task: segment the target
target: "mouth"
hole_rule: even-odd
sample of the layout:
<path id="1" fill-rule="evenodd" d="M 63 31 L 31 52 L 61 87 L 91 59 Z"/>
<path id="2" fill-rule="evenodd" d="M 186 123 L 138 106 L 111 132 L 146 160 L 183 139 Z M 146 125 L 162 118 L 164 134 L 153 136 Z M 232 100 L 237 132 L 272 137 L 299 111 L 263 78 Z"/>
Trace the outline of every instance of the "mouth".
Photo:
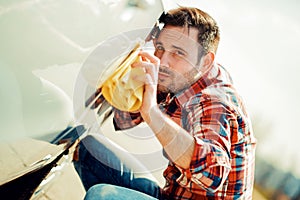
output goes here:
<path id="1" fill-rule="evenodd" d="M 170 75 L 165 73 L 159 72 L 159 78 L 162 79 L 160 78 L 164 79 L 170 77 Z"/>
<path id="2" fill-rule="evenodd" d="M 168 82 L 169 79 L 170 81 L 170 75 L 163 73 L 159 73 L 158 80 L 159 82 L 163 83 Z"/>
<path id="3" fill-rule="evenodd" d="M 159 79 L 167 79 L 171 77 L 170 73 L 166 72 L 167 71 L 160 70 L 158 75 Z"/>

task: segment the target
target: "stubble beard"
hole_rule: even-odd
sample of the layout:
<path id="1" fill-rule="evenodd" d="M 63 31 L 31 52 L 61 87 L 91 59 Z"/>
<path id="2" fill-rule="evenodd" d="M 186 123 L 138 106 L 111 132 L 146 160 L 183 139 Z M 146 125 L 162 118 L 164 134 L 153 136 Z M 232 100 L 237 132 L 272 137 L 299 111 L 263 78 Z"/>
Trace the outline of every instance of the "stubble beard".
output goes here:
<path id="1" fill-rule="evenodd" d="M 168 75 L 167 79 L 166 77 L 162 78 L 159 75 L 158 84 L 158 91 L 165 93 L 171 93 L 175 94 L 179 93 L 184 90 L 190 87 L 199 77 L 199 75 L 200 75 L 198 70 L 194 69 L 184 74 L 181 74 L 172 70 L 163 68 L 160 68 L 160 72 Z"/>

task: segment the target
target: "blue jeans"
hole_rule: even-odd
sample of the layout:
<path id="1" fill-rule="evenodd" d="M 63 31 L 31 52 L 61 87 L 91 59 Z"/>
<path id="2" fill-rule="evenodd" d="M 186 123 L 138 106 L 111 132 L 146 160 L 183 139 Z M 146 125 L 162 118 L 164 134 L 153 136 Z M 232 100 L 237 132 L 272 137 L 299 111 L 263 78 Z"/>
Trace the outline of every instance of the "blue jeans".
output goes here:
<path id="1" fill-rule="evenodd" d="M 131 170 L 108 148 L 93 137 L 89 135 L 82 140 L 79 144 L 79 156 L 78 161 L 74 161 L 74 166 L 81 179 L 82 182 L 87 192 L 87 198 L 92 199 L 91 196 L 93 194 L 100 194 L 94 191 L 103 190 L 103 185 L 97 186 L 88 191 L 92 186 L 99 184 L 110 184 L 110 189 L 112 185 L 124 187 L 123 189 L 119 187 L 115 187 L 123 196 L 123 192 L 127 194 L 130 192 L 132 193 L 131 200 L 136 194 L 139 198 L 141 192 L 151 196 L 155 198 L 160 199 L 161 194 L 161 190 L 159 186 L 153 181 L 146 178 L 136 178 Z M 126 188 L 132 189 L 130 190 L 124 188 Z M 133 192 L 138 191 L 140 192 Z"/>
<path id="2" fill-rule="evenodd" d="M 92 187 L 88 190 L 84 199 L 85 200 L 135 200 L 157 200 L 157 199 L 146 194 L 138 191 L 126 188 L 108 184 L 97 184 Z"/>

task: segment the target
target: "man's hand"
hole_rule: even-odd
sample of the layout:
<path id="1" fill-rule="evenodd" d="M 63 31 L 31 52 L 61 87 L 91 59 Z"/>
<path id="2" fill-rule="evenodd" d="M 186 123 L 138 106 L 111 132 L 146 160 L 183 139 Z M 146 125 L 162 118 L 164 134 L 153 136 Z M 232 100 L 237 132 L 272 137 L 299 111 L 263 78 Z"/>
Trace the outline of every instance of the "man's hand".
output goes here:
<path id="1" fill-rule="evenodd" d="M 144 120 L 149 126 L 155 134 L 158 139 L 162 145 L 169 158 L 175 163 L 179 166 L 185 169 L 189 168 L 194 149 L 194 138 L 190 135 L 170 118 L 161 112 L 157 104 L 157 91 L 158 75 L 160 62 L 159 58 L 156 57 L 146 52 L 140 52 L 141 61 L 136 62 L 132 64 L 132 67 L 138 67 L 142 68 L 145 72 L 145 77 L 135 77 L 135 79 L 144 82 L 145 86 L 145 90 L 143 96 L 143 100 L 142 105 L 139 111 Z"/>
<path id="2" fill-rule="evenodd" d="M 135 79 L 143 82 L 145 86 L 142 105 L 139 111 L 140 111 L 141 115 L 145 121 L 145 122 L 150 123 L 151 120 L 149 114 L 151 109 L 158 106 L 157 105 L 157 92 L 158 74 L 160 62 L 159 58 L 156 57 L 147 52 L 142 51 L 138 54 L 141 58 L 141 60 L 132 64 L 131 66 L 135 68 L 139 67 L 143 69 L 145 72 L 145 76 L 143 77 L 134 77 Z"/>

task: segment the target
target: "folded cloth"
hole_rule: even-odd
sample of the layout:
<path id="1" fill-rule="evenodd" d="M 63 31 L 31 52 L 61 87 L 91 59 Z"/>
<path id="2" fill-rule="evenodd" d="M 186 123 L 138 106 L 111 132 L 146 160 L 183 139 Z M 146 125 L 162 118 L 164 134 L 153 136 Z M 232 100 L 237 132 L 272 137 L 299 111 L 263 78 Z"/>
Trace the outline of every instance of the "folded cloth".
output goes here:
<path id="1" fill-rule="evenodd" d="M 133 79 L 134 77 L 139 76 L 144 76 L 145 72 L 140 68 L 132 68 L 131 64 L 141 58 L 138 55 L 140 47 L 139 42 L 134 49 L 129 53 L 117 69 L 110 75 L 108 79 L 105 80 L 101 87 L 102 89 L 102 93 L 105 99 L 114 107 L 120 110 L 132 112 L 137 111 L 141 107 L 142 103 L 143 94 L 144 88 L 144 84 L 141 82 Z"/>

